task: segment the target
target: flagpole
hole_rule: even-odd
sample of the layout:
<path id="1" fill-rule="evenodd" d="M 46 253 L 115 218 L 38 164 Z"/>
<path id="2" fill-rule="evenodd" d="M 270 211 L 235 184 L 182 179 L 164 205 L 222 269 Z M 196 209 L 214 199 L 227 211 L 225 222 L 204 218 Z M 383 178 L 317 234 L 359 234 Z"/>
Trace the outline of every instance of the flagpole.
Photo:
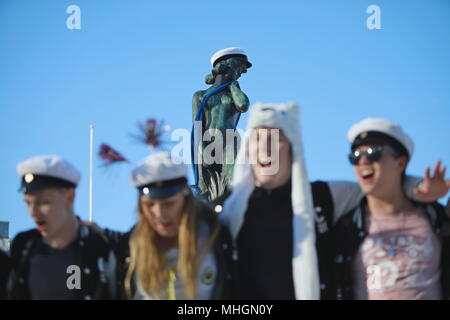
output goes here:
<path id="1" fill-rule="evenodd" d="M 90 136 L 90 165 L 89 184 L 89 221 L 93 222 L 92 221 L 93 219 L 92 212 L 92 203 L 93 183 L 92 175 L 93 167 L 93 130 L 94 132 L 93 125 L 89 126 Z"/>

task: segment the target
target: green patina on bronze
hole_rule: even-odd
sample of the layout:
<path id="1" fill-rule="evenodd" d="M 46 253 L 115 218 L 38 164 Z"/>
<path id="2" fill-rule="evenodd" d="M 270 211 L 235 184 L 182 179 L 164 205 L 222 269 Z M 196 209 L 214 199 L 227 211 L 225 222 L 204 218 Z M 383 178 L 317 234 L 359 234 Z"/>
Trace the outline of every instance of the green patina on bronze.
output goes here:
<path id="1" fill-rule="evenodd" d="M 201 137 L 209 129 L 216 129 L 221 132 L 223 139 L 223 153 L 220 161 L 216 161 L 211 164 L 196 164 L 198 171 L 198 182 L 197 187 L 202 197 L 211 200 L 216 198 L 223 194 L 231 183 L 234 164 L 227 164 L 225 159 L 235 159 L 237 154 L 237 144 L 226 140 L 226 129 L 236 130 L 236 124 L 239 114 L 247 111 L 249 107 L 249 100 L 245 93 L 241 90 L 237 81 L 244 72 L 245 74 L 250 66 L 246 57 L 242 55 L 234 55 L 232 56 L 225 56 L 215 63 L 211 73 L 205 77 L 206 84 L 212 85 L 208 89 L 195 92 L 192 103 L 193 123 L 201 105 L 203 98 L 210 92 L 231 81 L 235 81 L 226 88 L 214 94 L 207 99 L 202 115 L 202 128 Z M 201 147 L 203 151 L 214 141 L 205 141 L 201 140 Z"/>

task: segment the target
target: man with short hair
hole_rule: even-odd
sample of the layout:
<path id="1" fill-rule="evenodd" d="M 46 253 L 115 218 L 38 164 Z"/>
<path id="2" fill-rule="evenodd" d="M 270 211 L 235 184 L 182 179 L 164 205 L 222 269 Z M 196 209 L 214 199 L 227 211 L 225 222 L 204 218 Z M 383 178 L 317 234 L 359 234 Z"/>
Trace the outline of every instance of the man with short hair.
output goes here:
<path id="1" fill-rule="evenodd" d="M 12 273 L 9 282 L 8 295 L 10 299 L 61 299 L 65 300 L 84 299 L 105 299 L 114 298 L 114 268 L 115 258 L 107 240 L 87 226 L 80 226 L 80 221 L 74 212 L 73 206 L 75 198 L 75 190 L 80 180 L 81 176 L 77 169 L 67 161 L 58 156 L 34 156 L 18 164 L 17 171 L 22 180 L 20 190 L 24 195 L 24 199 L 31 217 L 36 225 L 35 229 L 19 233 L 12 242 L 11 249 Z"/>
<path id="2" fill-rule="evenodd" d="M 375 118 L 367 118 L 351 127 L 348 133 L 348 138 L 351 144 L 349 159 L 353 167 L 361 189 L 365 195 L 357 208 L 352 210 L 340 218 L 334 229 L 336 250 L 335 258 L 336 290 L 337 298 L 342 299 L 384 300 L 391 299 L 450 299 L 450 220 L 445 213 L 444 207 L 436 203 L 420 204 L 411 199 L 405 194 L 403 186 L 406 167 L 413 154 L 414 143 L 401 127 L 385 119 Z"/>

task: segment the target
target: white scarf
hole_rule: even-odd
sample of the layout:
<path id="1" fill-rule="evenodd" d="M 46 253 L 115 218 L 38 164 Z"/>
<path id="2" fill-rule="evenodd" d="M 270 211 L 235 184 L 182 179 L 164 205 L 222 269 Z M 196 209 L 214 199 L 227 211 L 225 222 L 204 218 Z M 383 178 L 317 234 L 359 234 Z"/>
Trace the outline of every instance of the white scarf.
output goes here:
<path id="1" fill-rule="evenodd" d="M 224 204 L 223 211 L 219 216 L 224 224 L 228 225 L 234 242 L 242 226 L 249 198 L 255 187 L 255 178 L 248 159 L 248 142 L 251 130 L 258 127 L 277 128 L 281 129 L 290 142 L 292 150 L 292 190 L 291 197 L 293 213 L 293 246 L 292 261 L 294 285 L 296 299 L 303 300 L 314 300 L 320 298 L 318 267 L 317 256 L 315 244 L 315 235 L 314 214 L 311 190 L 304 163 L 302 141 L 299 120 L 299 108 L 297 104 L 290 102 L 286 104 L 268 104 L 256 103 L 251 110 L 247 130 L 237 156 L 234 171 L 232 192 Z"/>

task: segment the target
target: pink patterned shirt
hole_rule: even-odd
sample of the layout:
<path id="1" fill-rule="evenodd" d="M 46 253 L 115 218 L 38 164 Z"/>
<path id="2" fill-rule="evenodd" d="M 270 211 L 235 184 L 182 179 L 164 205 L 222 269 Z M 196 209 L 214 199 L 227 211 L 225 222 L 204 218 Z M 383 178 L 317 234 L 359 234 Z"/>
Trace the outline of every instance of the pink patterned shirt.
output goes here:
<path id="1" fill-rule="evenodd" d="M 434 233 L 425 213 L 421 208 L 413 211 L 408 211 L 391 216 L 374 216 L 367 214 L 366 225 L 368 229 L 368 235 L 361 245 L 353 262 L 354 285 L 355 299 L 362 300 L 395 300 L 428 299 L 436 300 L 442 298 L 440 276 L 441 278 L 441 241 Z"/>

